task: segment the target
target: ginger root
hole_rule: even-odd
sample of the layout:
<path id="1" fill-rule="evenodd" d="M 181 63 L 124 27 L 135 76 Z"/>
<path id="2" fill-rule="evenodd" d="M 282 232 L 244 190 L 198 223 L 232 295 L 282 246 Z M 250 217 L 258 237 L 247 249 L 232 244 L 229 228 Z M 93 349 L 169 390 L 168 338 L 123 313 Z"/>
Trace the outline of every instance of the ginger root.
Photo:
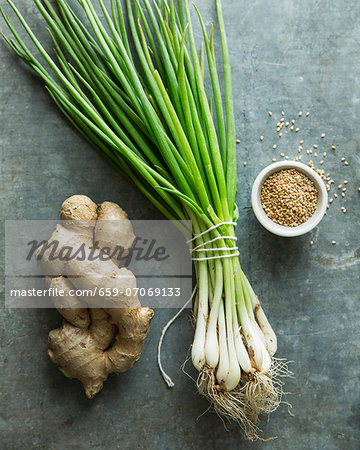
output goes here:
<path id="1" fill-rule="evenodd" d="M 124 249 L 122 256 L 126 256 L 131 249 L 135 238 L 131 224 L 125 212 L 116 203 L 108 202 L 97 205 L 88 197 L 81 195 L 74 195 L 63 202 L 60 217 L 64 222 L 57 226 L 48 243 L 59 242 L 57 249 L 51 254 L 52 246 L 45 251 L 39 261 L 45 273 L 48 286 L 54 288 L 53 302 L 64 319 L 60 328 L 50 331 L 48 354 L 52 362 L 56 363 L 66 377 L 79 379 L 83 384 L 87 398 L 93 398 L 102 388 L 104 382 L 111 373 L 120 373 L 129 370 L 139 358 L 154 312 L 149 308 L 142 308 L 136 295 L 127 296 L 124 289 L 136 287 L 136 279 L 128 269 L 118 268 L 115 259 L 89 261 L 88 257 L 83 260 L 57 258 L 63 249 L 69 247 L 75 248 L 81 243 L 85 243 L 87 256 L 90 248 L 96 244 L 100 248 L 108 247 L 110 254 L 118 245 Z M 95 298 L 75 296 L 74 290 L 95 289 L 95 287 L 110 288 L 112 293 L 115 287 L 119 291 L 106 298 L 106 304 L 103 308 L 93 307 Z M 94 255 L 98 256 L 100 251 L 96 249 Z M 65 295 L 56 295 L 61 290 Z M 99 298 L 95 299 L 98 307 Z"/>

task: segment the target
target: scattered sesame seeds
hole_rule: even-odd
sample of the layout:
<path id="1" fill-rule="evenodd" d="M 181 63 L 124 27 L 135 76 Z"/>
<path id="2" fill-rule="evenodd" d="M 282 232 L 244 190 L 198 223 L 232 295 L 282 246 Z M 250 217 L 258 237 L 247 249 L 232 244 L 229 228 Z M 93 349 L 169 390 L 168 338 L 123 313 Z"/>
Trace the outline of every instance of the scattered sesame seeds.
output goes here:
<path id="1" fill-rule="evenodd" d="M 272 112 L 270 111 L 269 110 L 268 114 L 271 118 L 272 115 Z"/>
<path id="2" fill-rule="evenodd" d="M 325 138 L 325 133 L 322 133 L 321 136 L 321 138 Z"/>
<path id="3" fill-rule="evenodd" d="M 314 214 L 317 204 L 317 191 L 312 181 L 305 175 L 295 169 L 283 169 L 273 174 L 264 182 L 261 193 L 261 203 L 267 215 L 275 222 L 281 225 L 292 227 L 297 226 L 307 221 Z"/>

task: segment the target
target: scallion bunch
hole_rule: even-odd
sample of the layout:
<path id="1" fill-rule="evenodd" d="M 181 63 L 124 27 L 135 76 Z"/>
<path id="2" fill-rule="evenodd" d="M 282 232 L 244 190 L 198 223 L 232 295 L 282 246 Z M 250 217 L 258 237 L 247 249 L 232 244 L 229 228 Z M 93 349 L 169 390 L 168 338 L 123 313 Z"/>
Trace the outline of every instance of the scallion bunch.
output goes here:
<path id="1" fill-rule="evenodd" d="M 214 51 L 213 26 L 208 35 L 199 12 L 204 42 L 198 55 L 187 1 L 179 0 L 176 8 L 173 0 L 126 0 L 128 30 L 125 25 L 125 13 L 119 0 L 111 0 L 109 8 L 99 0 L 103 18 L 99 17 L 91 0 L 77 0 L 83 12 L 79 15 L 67 0 L 56 0 L 57 9 L 47 0 L 33 0 L 47 23 L 54 47 L 55 56 L 51 56 L 40 43 L 13 2 L 7 1 L 43 59 L 37 59 L 2 10 L 3 16 L 14 37 L 11 41 L 4 37 L 14 52 L 42 78 L 52 98 L 70 121 L 99 152 L 130 182 L 135 186 L 169 219 L 191 220 L 193 224 L 192 252 L 196 270 L 198 290 L 194 309 L 196 322 L 192 353 L 193 364 L 199 372 L 198 390 L 208 398 L 218 413 L 236 420 L 250 439 L 256 437 L 256 424 L 259 412 L 272 412 L 280 403 L 281 385 L 274 377 L 285 372 L 284 364 L 272 360 L 276 349 L 276 337 L 249 282 L 242 271 L 238 257 L 235 226 L 239 211 L 235 205 L 236 184 L 236 142 L 229 57 L 220 0 L 216 0 L 222 51 L 222 69 L 224 76 L 224 98 L 222 94 Z M 205 58 L 211 81 L 211 89 L 206 90 L 204 80 Z"/>

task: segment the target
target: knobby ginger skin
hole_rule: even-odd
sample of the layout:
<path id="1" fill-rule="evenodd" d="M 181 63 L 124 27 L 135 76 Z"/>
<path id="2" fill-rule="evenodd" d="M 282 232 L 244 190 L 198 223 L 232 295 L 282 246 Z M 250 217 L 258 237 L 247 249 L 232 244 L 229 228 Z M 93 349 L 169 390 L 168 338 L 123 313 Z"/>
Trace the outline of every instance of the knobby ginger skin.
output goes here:
<path id="1" fill-rule="evenodd" d="M 65 376 L 79 379 L 83 384 L 87 398 L 92 398 L 100 391 L 109 374 L 125 372 L 139 359 L 143 345 L 148 333 L 153 312 L 149 307 L 142 308 L 137 295 L 126 296 L 125 292 L 128 287 L 132 291 L 136 286 L 135 276 L 127 268 L 118 268 L 115 259 L 89 261 L 88 259 L 64 261 L 50 258 L 51 246 L 39 261 L 45 273 L 49 287 L 56 288 L 53 292 L 64 291 L 64 296 L 53 295 L 53 302 L 64 319 L 60 328 L 50 331 L 48 355 L 53 362 L 57 364 Z M 123 256 L 128 254 L 135 239 L 132 227 L 127 215 L 116 203 L 105 202 L 97 206 L 90 198 L 83 195 L 74 195 L 63 202 L 60 217 L 63 221 L 61 225 L 57 225 L 48 243 L 59 241 L 55 256 L 66 246 L 76 248 L 84 242 L 87 252 L 96 242 L 98 248 L 108 247 L 110 251 L 121 245 L 124 249 Z M 106 298 L 106 308 L 91 307 L 91 297 L 76 297 L 73 290 L 96 289 L 111 288 L 112 296 Z"/>

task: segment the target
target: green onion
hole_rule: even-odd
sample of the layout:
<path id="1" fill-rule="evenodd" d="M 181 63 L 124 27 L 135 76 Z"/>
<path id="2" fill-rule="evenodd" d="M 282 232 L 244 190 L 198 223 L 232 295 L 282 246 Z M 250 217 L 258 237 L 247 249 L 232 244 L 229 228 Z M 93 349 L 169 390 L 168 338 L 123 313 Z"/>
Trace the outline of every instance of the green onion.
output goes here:
<path id="1" fill-rule="evenodd" d="M 48 0 L 33 0 L 49 28 L 55 51 L 54 58 L 42 46 L 13 2 L 7 1 L 41 56 L 36 57 L 18 34 L 5 13 L 1 12 L 13 36 L 11 40 L 4 38 L 16 54 L 42 78 L 52 98 L 69 120 L 98 151 L 131 183 L 138 189 L 170 220 L 192 220 L 194 238 L 191 243 L 198 288 L 195 304 L 196 325 L 192 351 L 192 361 L 199 373 L 197 385 L 200 392 L 208 398 L 217 413 L 237 421 L 249 439 L 257 437 L 257 422 L 259 413 L 273 411 L 281 400 L 281 385 L 275 376 L 286 374 L 286 366 L 273 358 L 276 348 L 276 337 L 249 282 L 242 271 L 238 257 L 235 225 L 239 211 L 235 203 L 236 185 L 236 142 L 229 56 L 220 0 L 216 1 L 222 52 L 222 68 L 224 75 L 224 97 L 222 96 L 214 49 L 213 26 L 208 37 L 204 23 L 198 11 L 204 42 L 200 56 L 197 52 L 188 3 L 180 0 L 176 8 L 173 1 L 126 0 L 129 31 L 125 28 L 125 17 L 120 0 L 112 0 L 109 9 L 99 0 L 103 18 L 99 17 L 91 0 L 79 0 L 84 14 L 77 15 L 67 0 L 56 0 L 57 11 Z M 207 90 L 204 83 L 205 53 L 212 86 Z M 136 53 L 131 52 L 131 41 Z"/>

